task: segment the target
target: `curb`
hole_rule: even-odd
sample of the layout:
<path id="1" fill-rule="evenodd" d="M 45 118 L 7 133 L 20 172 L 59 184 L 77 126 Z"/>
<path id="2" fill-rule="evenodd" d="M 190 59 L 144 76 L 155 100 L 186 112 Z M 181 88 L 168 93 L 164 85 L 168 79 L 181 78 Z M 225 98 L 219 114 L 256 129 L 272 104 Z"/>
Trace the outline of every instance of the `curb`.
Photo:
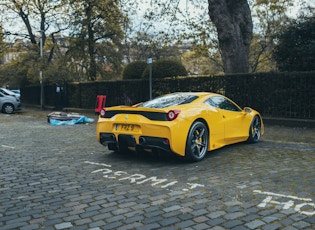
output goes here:
<path id="1" fill-rule="evenodd" d="M 284 118 L 279 118 L 263 117 L 263 120 L 264 124 L 269 125 L 275 125 L 291 127 L 300 127 L 311 128 L 315 128 L 315 120 L 309 119 L 302 119 Z"/>

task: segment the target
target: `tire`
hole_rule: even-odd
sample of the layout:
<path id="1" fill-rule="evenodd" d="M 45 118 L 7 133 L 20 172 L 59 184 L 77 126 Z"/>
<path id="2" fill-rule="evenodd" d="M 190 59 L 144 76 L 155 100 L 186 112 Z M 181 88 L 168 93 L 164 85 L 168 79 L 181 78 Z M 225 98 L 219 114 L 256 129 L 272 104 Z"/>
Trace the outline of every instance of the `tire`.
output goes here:
<path id="1" fill-rule="evenodd" d="M 209 132 L 207 127 L 203 122 L 197 121 L 195 122 L 194 122 L 190 128 L 187 138 L 186 144 L 185 157 L 188 161 L 193 162 L 201 161 L 205 156 L 208 150 L 209 138 Z"/>
<path id="2" fill-rule="evenodd" d="M 8 114 L 12 114 L 13 113 L 15 109 L 13 105 L 8 103 L 4 104 L 2 108 L 2 112 Z"/>
<path id="3" fill-rule="evenodd" d="M 247 142 L 250 143 L 256 143 L 260 140 L 261 134 L 261 121 L 259 116 L 255 116 L 252 121 L 250 127 L 249 132 L 249 136 Z"/>

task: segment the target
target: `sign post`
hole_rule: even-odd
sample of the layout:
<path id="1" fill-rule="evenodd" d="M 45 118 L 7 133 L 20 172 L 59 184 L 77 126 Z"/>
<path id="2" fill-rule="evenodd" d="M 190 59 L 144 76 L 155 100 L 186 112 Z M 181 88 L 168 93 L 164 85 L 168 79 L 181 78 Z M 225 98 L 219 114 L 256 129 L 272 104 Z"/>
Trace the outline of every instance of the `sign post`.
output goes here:
<path id="1" fill-rule="evenodd" d="M 41 33 L 40 38 L 40 83 L 41 89 L 40 100 L 40 104 L 41 110 L 44 110 L 44 88 L 43 75 L 42 71 L 43 59 L 43 32 L 45 31 L 41 30 L 40 33 Z"/>
<path id="2" fill-rule="evenodd" d="M 148 58 L 147 61 L 147 62 L 149 65 L 149 97 L 151 101 L 152 98 L 152 58 Z"/>

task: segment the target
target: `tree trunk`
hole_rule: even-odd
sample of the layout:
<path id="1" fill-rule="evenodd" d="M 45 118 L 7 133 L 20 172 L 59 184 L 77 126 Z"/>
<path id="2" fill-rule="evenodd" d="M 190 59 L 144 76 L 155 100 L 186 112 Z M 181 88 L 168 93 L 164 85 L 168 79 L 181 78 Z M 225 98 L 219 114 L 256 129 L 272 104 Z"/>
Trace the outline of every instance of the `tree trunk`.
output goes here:
<path id="1" fill-rule="evenodd" d="M 212 21 L 215 25 L 217 29 L 219 44 L 220 49 L 225 73 L 247 73 L 249 69 L 249 57 L 250 43 L 252 38 L 253 28 L 251 13 L 247 0 L 208 0 L 209 6 L 209 15 Z"/>
<path id="2" fill-rule="evenodd" d="M 87 31 L 88 39 L 87 37 L 88 45 L 89 61 L 90 67 L 89 65 L 88 76 L 88 80 L 93 81 L 97 80 L 96 79 L 96 69 L 95 50 L 95 43 L 93 27 L 92 22 L 92 5 L 89 1 L 88 4 L 88 5 L 85 10 L 86 11 L 87 23 Z"/>

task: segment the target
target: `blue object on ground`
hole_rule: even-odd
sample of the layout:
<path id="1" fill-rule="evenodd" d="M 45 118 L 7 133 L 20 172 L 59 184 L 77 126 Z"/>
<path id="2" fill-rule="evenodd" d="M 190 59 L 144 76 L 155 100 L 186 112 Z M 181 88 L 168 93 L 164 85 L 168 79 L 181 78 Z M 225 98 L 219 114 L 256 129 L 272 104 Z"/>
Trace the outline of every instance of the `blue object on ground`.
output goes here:
<path id="1" fill-rule="evenodd" d="M 50 124 L 53 125 L 70 125 L 81 124 L 90 123 L 94 122 L 94 119 L 89 118 L 85 116 L 81 116 L 81 117 L 69 120 L 61 120 L 53 119 L 49 119 Z"/>

